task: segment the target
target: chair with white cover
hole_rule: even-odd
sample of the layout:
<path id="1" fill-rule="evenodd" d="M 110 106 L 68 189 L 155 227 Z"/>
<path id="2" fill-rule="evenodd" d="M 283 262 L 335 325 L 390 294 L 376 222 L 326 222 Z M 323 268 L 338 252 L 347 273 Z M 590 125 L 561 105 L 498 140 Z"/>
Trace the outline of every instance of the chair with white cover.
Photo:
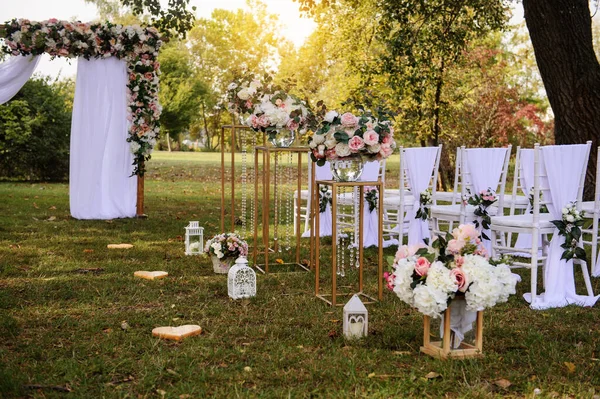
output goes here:
<path id="1" fill-rule="evenodd" d="M 600 277 L 600 255 L 598 252 L 598 246 L 600 239 L 598 232 L 599 227 L 600 209 L 600 155 L 597 159 L 596 171 L 595 192 L 594 201 L 586 201 L 582 202 L 582 209 L 585 213 L 583 218 L 587 219 L 591 219 L 592 223 L 590 227 L 582 229 L 583 234 L 591 237 L 590 239 L 584 238 L 583 241 L 585 245 L 589 245 L 591 249 L 591 261 L 592 277 Z M 598 153 L 600 154 L 600 147 L 598 147 Z"/>
<path id="2" fill-rule="evenodd" d="M 400 147 L 400 163 L 399 186 L 395 196 L 384 197 L 384 208 L 386 216 L 384 224 L 384 232 L 398 235 L 398 244 L 402 245 L 405 233 L 408 233 L 408 245 L 422 244 L 424 240 L 430 238 L 429 227 L 427 221 L 416 217 L 417 211 L 423 207 L 419 202 L 421 192 L 430 189 L 433 198 L 436 192 L 439 167 L 442 145 L 436 147 L 424 147 L 406 148 Z"/>
<path id="3" fill-rule="evenodd" d="M 496 193 L 497 202 L 487 210 L 489 215 L 493 216 L 504 207 L 504 194 L 512 145 L 505 148 L 467 148 L 461 147 L 457 162 L 454 192 L 458 192 L 458 187 L 460 187 L 461 198 L 465 199 L 472 195 L 490 189 Z M 454 223 L 462 224 L 467 223 L 472 223 L 478 218 L 474 214 L 476 207 L 466 204 L 466 200 L 460 201 L 457 205 L 455 198 L 452 205 L 440 205 L 434 204 L 431 208 L 431 228 L 434 234 L 441 234 L 439 225 L 441 220 L 448 223 L 450 232 Z M 484 240 L 483 243 L 488 253 L 492 250 L 490 240 Z M 489 238 L 489 230 L 483 228 L 479 222 L 479 230 Z"/>
<path id="4" fill-rule="evenodd" d="M 529 251 L 530 261 L 526 263 L 515 261 L 515 265 L 529 267 L 531 271 L 531 292 L 523 295 L 533 309 L 544 309 L 575 304 L 585 306 L 592 306 L 598 298 L 593 295 L 589 274 L 585 261 L 577 260 L 581 267 L 588 295 L 576 295 L 573 267 L 573 260 L 567 261 L 562 258 L 564 237 L 559 235 L 551 220 L 562 220 L 562 209 L 571 202 L 576 202 L 579 208 L 581 202 L 585 174 L 591 141 L 583 145 L 569 145 L 540 147 L 537 143 L 534 150 L 533 212 L 521 215 L 495 216 L 491 218 L 491 224 L 493 248 L 492 256 L 514 251 L 512 247 L 501 244 L 502 240 L 496 239 L 499 234 L 514 233 L 530 233 L 533 243 Z M 537 295 L 538 266 L 544 266 L 542 270 L 545 290 L 544 294 Z M 546 238 L 549 234 L 553 235 L 551 243 L 542 246 L 542 256 L 538 252 L 538 242 L 540 235 Z M 546 205 L 550 213 L 540 213 L 540 205 Z"/>
<path id="5" fill-rule="evenodd" d="M 308 189 L 300 191 L 301 201 L 305 201 L 305 205 L 301 207 L 301 218 L 304 222 L 304 231 L 302 235 L 303 238 L 310 237 L 310 215 L 312 203 L 312 197 L 310 194 L 312 191 L 312 168 L 315 168 L 315 180 L 332 180 L 333 177 L 331 172 L 330 163 L 326 161 L 323 166 L 319 166 L 315 163 L 309 160 L 308 165 Z M 330 204 L 327 204 L 324 211 L 320 216 L 320 237 L 331 236 L 332 230 L 332 216 Z M 296 223 L 299 223 L 296 219 L 297 214 L 296 210 L 297 203 L 296 199 L 298 194 L 297 189 L 294 193 L 294 231 L 296 231 Z M 315 204 L 317 210 L 319 208 L 319 204 Z"/>

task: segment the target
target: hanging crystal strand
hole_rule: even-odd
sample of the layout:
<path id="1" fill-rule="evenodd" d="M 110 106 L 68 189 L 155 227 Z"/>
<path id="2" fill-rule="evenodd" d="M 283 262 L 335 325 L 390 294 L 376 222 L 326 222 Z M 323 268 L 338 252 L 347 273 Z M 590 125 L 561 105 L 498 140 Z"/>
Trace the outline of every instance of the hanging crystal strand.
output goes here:
<path id="1" fill-rule="evenodd" d="M 293 169 L 292 165 L 293 161 L 293 154 L 290 152 L 288 156 L 287 181 L 288 186 L 287 190 L 286 219 L 286 237 L 285 250 L 288 251 L 291 249 L 291 245 L 292 237 L 294 234 L 293 214 L 294 204 L 294 196 L 293 173 Z"/>
<path id="2" fill-rule="evenodd" d="M 251 211 L 250 218 L 250 233 L 253 234 L 256 221 L 255 218 L 256 203 L 256 199 L 254 195 L 254 190 L 252 187 L 256 184 L 254 180 L 254 166 L 255 158 L 254 160 L 255 153 L 254 149 L 256 145 L 256 134 L 252 131 L 252 152 L 253 156 L 250 165 L 250 172 L 249 174 L 250 178 L 248 186 L 249 191 L 250 195 L 250 213 Z"/>
<path id="3" fill-rule="evenodd" d="M 279 214 L 278 202 L 279 179 L 279 152 L 275 151 L 274 170 L 274 251 L 279 251 L 278 238 Z"/>
<path id="4" fill-rule="evenodd" d="M 241 209 L 242 236 L 245 240 L 247 237 L 247 149 L 246 134 L 245 130 L 241 130 L 241 135 L 242 162 L 241 186 L 242 184 L 241 190 L 242 192 Z"/>
<path id="5" fill-rule="evenodd" d="M 363 245 L 360 241 L 360 234 L 359 230 L 360 222 L 359 218 L 363 216 L 359 214 L 360 201 L 364 201 L 364 198 L 359 198 L 360 194 L 360 190 L 356 187 L 354 189 L 353 203 L 352 206 L 353 207 L 352 211 L 355 216 L 354 229 L 354 238 L 352 242 L 355 253 L 351 254 L 351 266 L 359 267 L 358 251 L 359 245 Z"/>

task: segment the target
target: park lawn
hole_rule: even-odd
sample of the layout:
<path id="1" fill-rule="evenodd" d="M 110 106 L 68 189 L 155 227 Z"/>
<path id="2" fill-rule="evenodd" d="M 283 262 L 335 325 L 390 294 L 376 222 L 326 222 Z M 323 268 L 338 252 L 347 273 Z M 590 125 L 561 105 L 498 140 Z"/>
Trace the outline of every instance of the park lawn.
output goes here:
<path id="1" fill-rule="evenodd" d="M 382 303 L 369 306 L 369 336 L 358 343 L 344 340 L 342 333 L 342 309 L 331 309 L 314 297 L 314 273 L 276 273 L 258 276 L 258 296 L 248 301 L 231 301 L 227 295 L 226 277 L 213 274 L 209 258 L 184 256 L 182 236 L 188 220 L 199 220 L 209 236 L 218 232 L 220 212 L 219 154 L 193 153 L 158 153 L 148 165 L 146 196 L 147 220 L 78 221 L 70 218 L 67 184 L 0 183 L 0 385 L 0 397 L 58 397 L 81 398 L 117 397 L 188 398 L 215 397 L 376 397 L 531 397 L 537 387 L 543 397 L 591 397 L 600 394 L 600 304 L 592 308 L 569 307 L 544 311 L 531 311 L 521 297 L 529 285 L 529 273 L 522 271 L 523 280 L 509 301 L 484 312 L 484 359 L 441 361 L 419 354 L 423 318 L 388 291 Z M 177 343 L 153 338 L 150 331 L 159 325 L 200 324 L 204 334 Z M 132 278 L 135 270 L 167 270 L 169 278 L 154 282 Z M 367 274 L 373 276 L 376 251 L 366 250 Z M 38 390 L 25 387 L 34 384 L 70 388 L 69 394 L 47 388 Z M 133 243 L 132 250 L 107 250 L 109 243 Z M 303 257 L 308 255 L 308 243 L 303 241 Z M 595 292 L 600 292 L 599 279 L 593 281 Z M 121 321 L 127 321 L 130 328 L 122 331 Z M 510 387 L 498 382 L 501 378 L 510 381 Z M 373 289 L 373 277 L 368 282 Z"/>

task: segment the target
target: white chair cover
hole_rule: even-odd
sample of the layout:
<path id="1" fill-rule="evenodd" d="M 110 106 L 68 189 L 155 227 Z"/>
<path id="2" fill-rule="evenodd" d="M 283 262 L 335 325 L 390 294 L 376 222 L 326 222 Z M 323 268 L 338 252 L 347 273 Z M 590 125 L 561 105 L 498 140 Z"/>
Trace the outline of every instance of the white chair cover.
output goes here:
<path id="1" fill-rule="evenodd" d="M 578 188 L 580 181 L 579 177 L 586 171 L 587 161 L 587 145 L 569 145 L 567 146 L 547 146 L 541 148 L 542 160 L 546 171 L 551 200 L 548 208 L 553 220 L 560 220 L 562 216 L 562 208 L 570 202 L 577 200 Z M 548 256 L 545 269 L 545 292 L 539 295 L 531 306 L 532 309 L 543 309 L 566 306 L 573 304 L 584 306 L 593 306 L 600 296 L 577 295 L 575 289 L 573 261 L 560 260 L 564 249 L 560 247 L 565 241 L 564 237 L 555 233 L 549 245 Z M 527 301 L 531 303 L 531 296 L 529 292 L 523 296 Z"/>
<path id="2" fill-rule="evenodd" d="M 85 60 L 79 57 L 71 132 L 70 169 L 70 206 L 72 217 L 79 219 L 107 219 L 136 216 L 136 201 L 137 179 L 130 176 L 133 170 L 133 157 L 127 142 L 128 132 L 126 86 L 128 82 L 126 62 L 112 57 L 104 59 Z"/>
<path id="3" fill-rule="evenodd" d="M 332 232 L 332 215 L 331 208 L 330 204 L 327 204 L 325 211 L 320 213 L 320 237 L 331 236 Z M 333 178 L 329 162 L 327 162 L 322 166 L 317 166 L 316 163 L 314 164 L 315 168 L 315 176 L 316 180 L 332 180 Z M 306 238 L 310 237 L 310 229 L 308 229 L 303 232 L 302 237 Z M 315 210 L 319 208 L 319 203 L 315 204 L 311 204 L 311 206 L 316 206 Z M 309 194 L 310 196 L 310 189 Z"/>
<path id="4" fill-rule="evenodd" d="M 472 187 L 475 192 L 470 194 L 479 193 L 490 188 L 497 193 L 506 155 L 508 148 L 474 148 L 472 149 L 466 149 L 465 166 L 468 170 L 470 174 Z M 488 254 L 491 254 L 491 242 L 488 240 L 482 240 Z M 481 224 L 479 230 L 491 238 L 491 232 L 487 229 L 483 230 Z M 472 217 L 475 215 L 467 215 L 467 223 L 472 223 Z"/>
<path id="5" fill-rule="evenodd" d="M 520 163 L 522 166 L 522 174 L 520 177 L 520 184 L 526 197 L 529 198 L 530 190 L 532 189 L 534 181 L 534 149 L 520 149 Z M 525 233 L 520 233 L 515 243 L 515 249 L 527 249 L 532 247 L 532 238 L 531 234 Z M 529 254 L 516 252 L 515 255 L 529 257 Z M 525 213 L 529 213 L 531 210 L 531 204 L 528 204 Z M 541 234 L 538 242 L 541 246 Z M 519 173 L 516 170 L 515 173 Z"/>
<path id="6" fill-rule="evenodd" d="M 0 105 L 10 100 L 24 85 L 31 77 L 39 61 L 39 57 L 25 56 L 18 55 L 20 56 L 13 56 L 6 61 L 0 64 Z"/>
<path id="7" fill-rule="evenodd" d="M 373 210 L 373 212 L 369 212 L 368 206 L 365 200 L 363 218 L 363 247 L 378 246 L 378 235 L 379 231 L 378 226 L 378 209 Z M 378 161 L 370 161 L 365 164 L 359 181 L 377 181 L 379 176 L 380 162 Z M 358 223 L 357 219 L 356 223 Z"/>
<path id="8" fill-rule="evenodd" d="M 409 222 L 408 237 L 408 245 L 413 245 L 422 244 L 424 239 L 429 239 L 430 237 L 428 222 L 415 218 L 417 212 L 419 208 L 419 203 L 420 193 L 428 188 L 431 178 L 439 149 L 438 147 L 425 147 L 407 148 L 404 151 L 404 156 L 410 188 L 415 200 L 414 206 L 408 208 L 406 212 L 406 218 Z"/>

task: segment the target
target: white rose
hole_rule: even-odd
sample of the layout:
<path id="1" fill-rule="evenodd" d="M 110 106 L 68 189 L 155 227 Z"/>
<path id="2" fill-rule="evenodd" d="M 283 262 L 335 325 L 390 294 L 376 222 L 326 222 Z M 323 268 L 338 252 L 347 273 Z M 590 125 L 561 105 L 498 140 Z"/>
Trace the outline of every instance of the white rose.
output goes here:
<path id="1" fill-rule="evenodd" d="M 237 95 L 241 100 L 248 100 L 251 96 L 249 92 L 248 93 L 248 89 L 244 88 L 245 89 L 240 90 Z"/>
<path id="2" fill-rule="evenodd" d="M 141 146 L 140 145 L 140 144 L 134 141 L 133 140 L 130 144 L 130 150 L 132 154 L 136 154 L 139 150 Z"/>
<path id="3" fill-rule="evenodd" d="M 230 90 L 236 89 L 239 86 L 235 83 L 230 83 L 227 89 Z"/>
<path id="4" fill-rule="evenodd" d="M 570 223 L 572 223 L 576 220 L 575 219 L 573 215 L 567 215 L 566 217 L 566 221 Z"/>
<path id="5" fill-rule="evenodd" d="M 313 137 L 313 142 L 315 142 L 317 144 L 321 144 L 325 142 L 325 135 L 319 134 L 315 134 Z"/>
<path id="6" fill-rule="evenodd" d="M 338 143 L 336 139 L 334 138 L 329 138 L 324 142 L 325 146 L 329 149 L 334 148 Z"/>
<path id="7" fill-rule="evenodd" d="M 263 86 L 261 82 L 257 80 L 253 80 L 250 84 L 249 87 L 253 89 L 257 89 Z"/>
<path id="8" fill-rule="evenodd" d="M 562 214 L 564 215 L 568 214 L 568 210 L 565 206 L 563 209 L 562 207 Z"/>
<path id="9" fill-rule="evenodd" d="M 318 144 L 313 140 L 309 143 L 309 148 L 313 149 L 317 147 Z"/>
<path id="10" fill-rule="evenodd" d="M 324 120 L 327 122 L 331 123 L 339 114 L 335 111 L 332 110 L 332 111 L 327 112 L 324 117 Z"/>
<path id="11" fill-rule="evenodd" d="M 341 157 L 345 157 L 350 155 L 351 153 L 350 149 L 348 145 L 349 144 L 339 143 L 335 146 L 335 149 L 337 156 Z"/>
<path id="12" fill-rule="evenodd" d="M 378 143 L 367 147 L 369 153 L 375 154 L 379 152 L 380 150 L 380 144 Z"/>

